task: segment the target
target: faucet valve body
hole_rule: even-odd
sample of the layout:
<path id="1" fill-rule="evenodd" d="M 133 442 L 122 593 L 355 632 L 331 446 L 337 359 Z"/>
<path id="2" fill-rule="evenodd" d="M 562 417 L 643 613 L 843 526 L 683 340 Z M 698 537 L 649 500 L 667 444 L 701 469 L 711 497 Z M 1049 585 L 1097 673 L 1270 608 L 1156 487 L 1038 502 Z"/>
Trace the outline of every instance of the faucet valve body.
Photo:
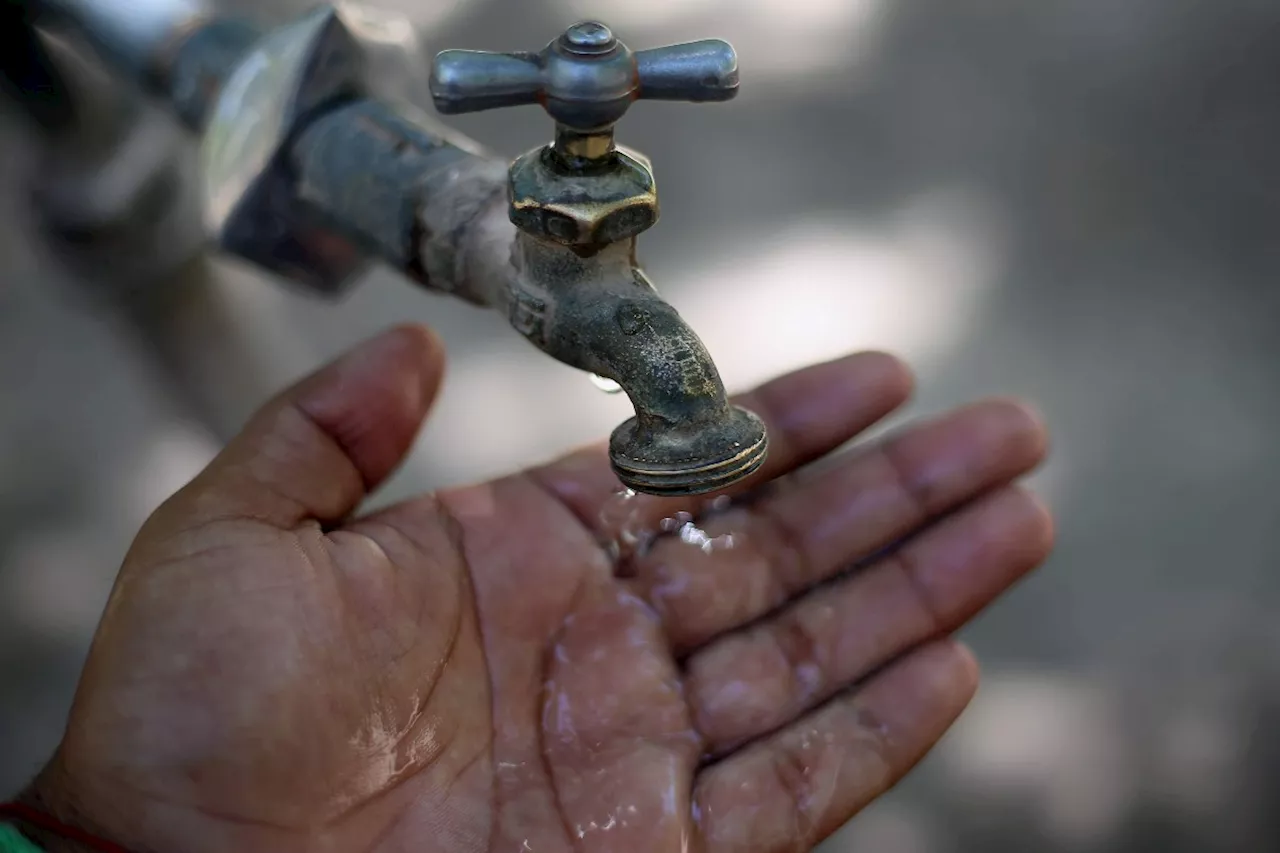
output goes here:
<path id="1" fill-rule="evenodd" d="M 588 247 L 623 241 L 652 227 L 658 219 L 658 200 L 650 161 L 635 152 L 619 150 L 614 142 L 614 125 L 638 99 L 722 101 L 735 97 L 738 87 L 737 57 L 731 45 L 717 39 L 633 52 L 602 23 L 587 21 L 575 24 L 537 53 L 498 53 L 452 50 L 438 54 L 433 66 L 430 91 L 438 112 L 455 114 L 537 103 L 556 121 L 555 141 L 517 158 L 510 170 L 511 220 L 525 233 L 569 246 Z"/>

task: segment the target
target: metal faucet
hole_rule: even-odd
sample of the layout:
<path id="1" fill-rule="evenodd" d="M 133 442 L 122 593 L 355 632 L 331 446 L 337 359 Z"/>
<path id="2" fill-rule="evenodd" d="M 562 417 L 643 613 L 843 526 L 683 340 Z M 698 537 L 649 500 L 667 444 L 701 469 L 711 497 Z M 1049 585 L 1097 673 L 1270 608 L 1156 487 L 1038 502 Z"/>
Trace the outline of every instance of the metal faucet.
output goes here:
<path id="1" fill-rule="evenodd" d="M 658 221 L 658 196 L 649 160 L 614 144 L 614 125 L 637 98 L 722 102 L 736 95 L 738 84 L 737 58 L 731 46 L 717 39 L 633 53 L 600 22 L 575 24 L 538 54 L 447 51 L 435 58 L 430 91 L 440 113 L 453 114 L 526 104 L 541 104 L 556 123 L 555 141 L 515 159 L 508 171 L 509 219 L 518 227 L 513 258 L 516 272 L 506 296 L 511 323 L 540 349 L 562 362 L 616 380 L 629 395 L 637 414 L 614 431 L 610 443 L 611 462 L 624 485 L 654 494 L 706 491 L 731 483 L 760 466 L 766 450 L 766 433 L 758 417 L 729 404 L 715 364 L 696 335 L 658 294 L 636 263 L 636 237 Z"/>
<path id="2" fill-rule="evenodd" d="M 220 248 L 314 290 L 337 293 L 374 259 L 388 262 L 425 287 L 498 310 L 534 345 L 561 362 L 614 380 L 628 393 L 637 413 L 612 432 L 610 461 L 623 484 L 637 491 L 663 495 L 703 493 L 724 488 L 757 470 L 767 454 L 767 434 L 759 417 L 729 403 L 719 373 L 701 341 L 654 288 L 636 263 L 636 238 L 658 219 L 658 200 L 649 160 L 614 143 L 614 126 L 636 99 L 724 101 L 737 94 L 737 60 L 731 45 L 715 39 L 633 52 L 599 22 L 577 23 L 538 53 L 442 52 L 431 68 L 430 93 L 438 111 L 445 115 L 537 103 L 556 121 L 554 141 L 506 164 L 406 104 L 371 98 L 358 17 L 348 4 L 325 5 L 263 35 L 244 23 L 207 15 L 190 0 L 149 0 L 141 13 L 106 0 L 47 0 L 41 5 L 87 30 L 107 58 L 166 99 L 185 124 L 199 132 L 206 223 Z"/>

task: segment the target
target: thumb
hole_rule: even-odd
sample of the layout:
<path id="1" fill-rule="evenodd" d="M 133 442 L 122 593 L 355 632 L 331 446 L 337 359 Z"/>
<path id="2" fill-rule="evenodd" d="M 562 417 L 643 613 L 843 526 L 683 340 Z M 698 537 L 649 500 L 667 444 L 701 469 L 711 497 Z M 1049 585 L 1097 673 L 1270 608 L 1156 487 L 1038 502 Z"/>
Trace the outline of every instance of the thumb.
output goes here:
<path id="1" fill-rule="evenodd" d="M 310 519 L 328 524 L 343 519 L 398 466 L 411 446 L 438 391 L 444 364 L 443 347 L 433 333 L 421 326 L 399 326 L 370 339 L 303 380 L 265 405 L 200 475 L 174 497 L 169 508 L 190 525 L 226 519 L 256 519 L 284 529 Z"/>

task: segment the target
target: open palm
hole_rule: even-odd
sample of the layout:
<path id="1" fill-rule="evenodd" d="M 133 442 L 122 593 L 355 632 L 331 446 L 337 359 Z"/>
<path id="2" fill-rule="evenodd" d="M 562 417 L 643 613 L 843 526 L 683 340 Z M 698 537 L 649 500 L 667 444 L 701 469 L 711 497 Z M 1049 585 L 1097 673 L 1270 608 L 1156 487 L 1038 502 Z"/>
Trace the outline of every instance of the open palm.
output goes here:
<path id="1" fill-rule="evenodd" d="M 827 454 L 904 402 L 911 382 L 891 357 L 865 353 L 778 379 L 739 400 L 767 420 L 773 442 L 766 468 L 700 523 L 709 535 L 733 533 L 734 548 L 704 550 L 671 535 L 656 540 L 619 569 L 601 513 L 619 487 L 599 446 L 494 483 L 449 490 L 352 519 L 363 497 L 393 470 L 413 440 L 439 383 L 442 359 L 435 340 L 419 328 L 401 328 L 375 339 L 269 404 L 203 473 L 152 515 L 125 561 L 90 654 L 63 744 L 35 788 L 42 805 L 135 849 L 165 851 L 440 851 L 446 853 L 681 851 L 764 853 L 808 850 L 899 779 L 946 730 L 976 689 L 977 671 L 968 653 L 945 637 L 1046 556 L 1052 529 L 1043 508 L 1012 482 L 1038 463 L 1045 449 L 1042 426 L 1013 402 L 982 402 L 847 454 Z M 636 524 L 657 530 L 663 518 L 697 516 L 705 501 L 638 497 L 628 503 Z"/>

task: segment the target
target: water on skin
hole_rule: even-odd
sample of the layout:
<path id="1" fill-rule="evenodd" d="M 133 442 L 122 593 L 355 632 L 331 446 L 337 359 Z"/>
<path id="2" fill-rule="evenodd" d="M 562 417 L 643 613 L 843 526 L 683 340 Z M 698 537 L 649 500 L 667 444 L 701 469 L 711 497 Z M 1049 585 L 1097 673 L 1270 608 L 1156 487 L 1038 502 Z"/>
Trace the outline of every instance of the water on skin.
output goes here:
<path id="1" fill-rule="evenodd" d="M 705 499 L 690 511 L 687 502 L 667 513 L 653 510 L 671 499 L 657 498 L 620 487 L 600 506 L 599 517 L 608 548 L 618 567 L 645 554 L 660 540 L 677 546 L 690 560 L 725 558 L 724 552 L 744 548 L 746 529 L 730 520 L 734 518 L 732 499 L 723 495 Z M 611 799 L 608 792 L 594 814 L 589 810 L 569 826 L 577 841 L 599 843 L 616 834 L 626 836 L 686 808 L 693 827 L 705 827 L 704 804 L 688 801 L 689 792 L 673 781 L 665 787 L 661 801 L 642 804 L 626 795 Z M 829 810 L 842 769 L 840 760 L 831 755 L 835 738 L 831 731 L 816 729 L 802 733 L 798 744 L 804 800 L 794 816 L 794 837 L 813 837 L 813 821 Z M 572 741 L 580 735 L 574 723 L 575 707 L 553 679 L 544 685 L 543 730 Z M 588 651 L 585 658 L 569 659 L 564 648 L 558 645 L 553 653 L 558 664 L 575 669 L 597 663 Z M 752 801 L 752 791 L 746 787 L 734 796 L 731 811 L 761 809 L 765 804 Z M 691 839 L 683 832 L 679 844 L 681 853 L 688 851 Z M 816 672 L 800 672 L 802 680 L 816 680 Z M 610 707 L 610 697 L 596 698 L 602 709 Z M 598 780 L 592 786 L 607 792 L 606 780 Z M 525 843 L 518 853 L 537 853 Z M 750 684 L 739 683 L 737 689 L 750 690 Z M 573 627 L 571 615 L 565 628 Z"/>
<path id="2" fill-rule="evenodd" d="M 705 554 L 732 549 L 741 545 L 745 533 L 736 530 L 712 535 L 699 523 L 699 518 L 687 511 L 677 510 L 664 517 L 655 525 L 646 521 L 646 516 L 652 517 L 653 513 L 646 511 L 645 501 L 655 499 L 650 496 L 641 495 L 628 488 L 620 488 L 604 502 L 599 515 L 602 527 L 607 533 L 606 547 L 615 562 L 622 564 L 634 558 L 644 556 L 656 540 L 663 536 L 682 543 Z M 730 505 L 730 497 L 722 495 L 705 501 L 700 514 L 703 518 L 726 511 Z"/>
<path id="3" fill-rule="evenodd" d="M 669 850 L 684 849 L 687 824 L 683 815 L 689 804 L 689 768 L 700 741 L 687 722 L 679 673 L 662 651 L 660 620 L 645 600 L 622 588 L 602 587 L 587 593 L 581 607 L 564 618 L 550 656 L 542 698 L 543 755 L 548 762 L 570 839 L 600 850 L 648 849 Z"/>
<path id="4" fill-rule="evenodd" d="M 575 841 L 590 844 L 626 843 L 620 840 L 686 810 L 689 822 L 674 846 L 687 853 L 692 843 L 687 828 L 692 825 L 695 832 L 734 833 L 741 822 L 732 816 L 772 810 L 776 787 L 756 776 L 747 776 L 735 791 L 722 793 L 714 804 L 691 799 L 687 784 L 678 784 L 674 766 L 670 780 L 658 774 L 639 790 L 662 791 L 658 800 L 645 798 L 634 788 L 611 789 L 609 778 L 575 779 L 569 786 L 594 792 L 599 799 L 585 808 L 568 827 Z M 743 560 L 753 559 L 746 547 L 745 513 L 740 513 L 727 495 L 701 500 L 697 505 L 641 494 L 621 486 L 600 506 L 599 517 L 611 553 L 618 565 L 647 554 L 658 540 L 678 549 L 686 560 L 735 560 L 734 549 Z M 774 828 L 788 838 L 815 838 L 818 820 L 830 811 L 848 761 L 857 760 L 858 750 L 850 751 L 835 727 L 818 725 L 793 734 L 798 807 L 790 812 L 791 825 Z M 574 716 L 587 710 L 574 703 L 553 676 L 544 686 L 543 731 L 570 743 L 581 737 Z M 576 673 L 604 662 L 602 649 L 582 648 L 572 655 L 561 642 L 552 650 L 556 664 Z M 816 695 L 820 676 L 815 664 L 801 664 L 796 673 L 805 695 Z M 621 593 L 620 603 L 631 600 L 638 609 L 659 606 L 653 598 L 678 592 L 659 583 L 645 600 L 632 599 L 630 593 Z M 857 725 L 869 737 L 887 738 L 888 728 L 880 720 L 859 715 Z M 623 698 L 619 695 L 596 695 L 594 712 L 609 714 Z M 648 643 L 639 621 L 627 643 L 634 648 Z M 754 685 L 741 681 L 725 687 L 728 691 L 749 692 Z M 668 584 L 685 583 L 690 573 L 681 570 Z M 537 853 L 526 840 L 517 853 Z M 658 581 L 663 578 L 664 566 L 653 566 Z M 575 616 L 566 618 L 565 630 L 573 629 Z M 661 512 L 664 502 L 670 502 L 671 512 Z M 589 776 L 594 768 L 590 764 L 582 770 Z M 625 784 L 635 786 L 638 780 L 629 778 Z"/>
<path id="5" fill-rule="evenodd" d="M 653 540 L 663 534 L 673 535 L 681 541 L 706 553 L 735 547 L 737 534 L 731 532 L 713 537 L 695 523 L 695 515 L 681 510 L 661 520 L 656 529 L 646 529 L 642 523 L 641 506 L 642 497 L 629 488 L 621 488 L 606 501 L 600 512 L 600 517 L 606 529 L 612 533 L 608 548 L 615 560 L 625 560 L 644 553 Z M 607 394 L 618 394 L 624 390 L 615 380 L 590 372 L 589 379 L 596 388 Z M 724 511 L 731 504 L 728 496 L 721 495 L 706 501 L 701 512 L 707 514 Z"/>

